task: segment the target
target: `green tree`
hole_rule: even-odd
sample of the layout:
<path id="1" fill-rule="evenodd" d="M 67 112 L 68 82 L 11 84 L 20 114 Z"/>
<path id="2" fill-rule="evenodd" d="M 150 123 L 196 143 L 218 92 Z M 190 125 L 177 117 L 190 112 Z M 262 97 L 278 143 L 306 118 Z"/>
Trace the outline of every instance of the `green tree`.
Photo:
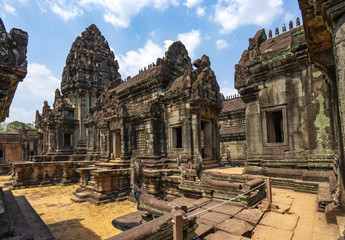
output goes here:
<path id="1" fill-rule="evenodd" d="M 0 124 L 0 133 L 5 133 L 7 125 L 7 124 L 3 122 L 1 123 Z"/>
<path id="2" fill-rule="evenodd" d="M 35 126 L 34 128 L 34 123 L 25 123 L 18 121 L 14 121 L 9 123 L 6 125 L 6 130 L 2 132 L 7 133 L 19 133 L 20 129 L 21 129 L 23 124 L 24 124 L 26 130 L 36 130 Z"/>

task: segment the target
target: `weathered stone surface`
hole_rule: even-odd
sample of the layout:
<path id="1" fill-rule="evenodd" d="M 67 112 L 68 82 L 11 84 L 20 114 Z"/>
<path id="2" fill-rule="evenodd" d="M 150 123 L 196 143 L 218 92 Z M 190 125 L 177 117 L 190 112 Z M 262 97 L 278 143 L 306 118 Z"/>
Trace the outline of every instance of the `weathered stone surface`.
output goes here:
<path id="1" fill-rule="evenodd" d="M 218 231 L 205 237 L 205 240 L 225 240 L 223 239 L 232 240 L 245 240 L 250 239 L 245 237 L 233 235 L 223 231 Z"/>
<path id="2" fill-rule="evenodd" d="M 235 215 L 235 218 L 242 220 L 244 220 L 250 223 L 254 226 L 256 225 L 261 218 L 263 214 L 263 212 L 261 210 L 257 209 L 245 209 Z"/>
<path id="3" fill-rule="evenodd" d="M 273 227 L 261 225 L 258 225 L 254 228 L 253 233 L 251 239 L 258 240 L 268 240 L 272 239 L 273 236 L 279 236 L 279 240 L 291 240 L 293 235 L 293 232 L 291 231 L 279 229 Z"/>
<path id="4" fill-rule="evenodd" d="M 16 89 L 19 82 L 23 80 L 26 75 L 27 71 L 27 63 L 26 58 L 28 39 L 28 34 L 24 31 L 15 28 L 11 29 L 9 33 L 7 33 L 4 25 L 0 17 L 0 85 L 0 122 L 3 122 L 9 114 L 9 108 L 13 98 Z"/>
<path id="5" fill-rule="evenodd" d="M 273 212 L 268 212 L 270 213 L 265 214 L 261 220 L 260 221 L 260 225 L 264 225 L 269 226 L 280 229 L 291 231 L 293 231 L 295 228 L 299 218 L 299 216 L 292 214 L 281 214 Z"/>
<path id="6" fill-rule="evenodd" d="M 242 207 L 234 204 L 228 203 L 222 205 L 211 209 L 210 211 L 221 213 L 228 214 L 226 215 L 234 216 L 238 213 L 244 208 Z M 207 208 L 207 205 L 204 207 Z"/>
<path id="7" fill-rule="evenodd" d="M 117 218 L 112 221 L 112 225 L 116 228 L 122 231 L 126 231 L 127 230 L 135 227 L 140 225 L 141 223 L 142 217 L 139 211 L 135 211 L 137 212 L 130 213 Z"/>
<path id="8" fill-rule="evenodd" d="M 82 33 L 81 37 L 78 36 L 73 43 L 70 51 L 66 59 L 66 65 L 64 68 L 62 76 L 61 89 L 63 95 L 70 98 L 72 97 L 76 90 L 81 91 L 91 91 L 95 93 L 97 98 L 111 81 L 117 82 L 117 86 L 120 82 L 121 84 L 120 75 L 118 72 L 119 67 L 117 61 L 114 60 L 115 57 L 107 42 L 96 25 L 92 24 Z"/>
<path id="9" fill-rule="evenodd" d="M 212 233 L 214 233 L 214 226 L 212 225 L 207 224 L 199 223 L 197 228 L 196 228 L 195 232 L 198 236 L 198 237 L 202 239 L 206 236 Z"/>
<path id="10" fill-rule="evenodd" d="M 207 212 L 198 218 L 197 221 L 199 223 L 209 224 L 210 225 L 215 226 L 226 220 L 230 218 L 230 215 L 214 212 Z"/>
<path id="11" fill-rule="evenodd" d="M 172 231 L 173 225 L 172 221 L 174 213 L 169 213 L 153 220 L 140 225 L 137 227 L 126 231 L 107 239 L 110 240 L 136 240 L 143 239 L 141 240 L 148 239 L 167 239 L 171 238 Z M 195 231 L 196 225 L 193 219 L 183 222 L 183 233 L 186 239 L 192 239 L 196 236 Z M 184 214 L 183 211 L 180 211 L 181 214 Z"/>
<path id="12" fill-rule="evenodd" d="M 228 219 L 223 222 L 215 227 L 215 230 L 218 231 L 222 231 L 227 232 L 234 235 L 241 236 L 245 236 L 250 237 L 251 235 L 251 231 L 252 231 L 254 227 L 246 221 L 237 219 L 235 218 L 231 218 L 233 219 Z"/>
<path id="13" fill-rule="evenodd" d="M 335 136 L 330 123 L 335 120 L 332 112 L 336 111 L 331 106 L 333 93 L 325 90 L 330 86 L 322 78 L 332 82 L 331 78 L 320 65 L 308 63 L 308 48 L 305 36 L 311 33 L 305 32 L 303 26 L 298 26 L 268 39 L 263 29 L 258 31 L 253 38 L 249 39 L 249 47 L 243 53 L 239 62 L 235 67 L 235 86 L 241 95 L 242 100 L 247 104 L 245 116 L 246 122 L 247 167 L 255 166 L 264 167 L 257 172 L 249 168 L 247 172 L 269 176 L 301 179 L 309 181 L 319 180 L 324 170 L 332 170 L 336 149 Z M 320 37 L 317 41 L 322 41 Z"/>

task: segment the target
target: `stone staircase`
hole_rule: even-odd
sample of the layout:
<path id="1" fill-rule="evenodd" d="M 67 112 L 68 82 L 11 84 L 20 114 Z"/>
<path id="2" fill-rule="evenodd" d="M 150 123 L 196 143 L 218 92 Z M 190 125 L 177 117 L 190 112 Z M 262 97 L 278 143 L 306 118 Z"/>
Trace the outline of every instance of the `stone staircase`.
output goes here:
<path id="1" fill-rule="evenodd" d="M 220 167 L 222 166 L 221 163 L 216 160 L 215 160 L 211 158 L 205 157 L 207 158 L 203 158 L 203 170 L 211 169 Z"/>

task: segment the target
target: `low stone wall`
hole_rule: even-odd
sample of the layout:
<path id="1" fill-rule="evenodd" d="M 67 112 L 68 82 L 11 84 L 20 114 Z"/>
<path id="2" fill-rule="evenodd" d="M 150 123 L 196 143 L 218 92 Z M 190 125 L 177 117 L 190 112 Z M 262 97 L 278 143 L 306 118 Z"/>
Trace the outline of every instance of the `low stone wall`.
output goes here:
<path id="1" fill-rule="evenodd" d="M 10 165 L 8 164 L 0 164 L 0 175 L 6 175 L 10 173 Z"/>
<path id="2" fill-rule="evenodd" d="M 121 233 L 108 239 L 109 240 L 139 240 L 158 239 L 165 240 L 172 239 L 173 233 L 173 222 L 172 222 L 175 212 L 171 212 L 153 220 L 140 225 L 136 227 Z M 196 238 L 195 230 L 197 226 L 195 217 L 190 219 L 183 220 L 183 239 L 187 240 Z M 185 215 L 184 211 L 180 210 L 176 210 L 183 215 Z"/>
<path id="3" fill-rule="evenodd" d="M 243 166 L 245 163 L 247 159 L 247 154 L 246 147 L 247 149 L 246 141 L 224 141 L 224 140 L 220 142 L 221 161 L 225 166 L 235 165 L 239 166 Z M 230 163 L 227 158 L 227 154 L 228 150 L 230 153 L 230 157 L 231 163 Z"/>
<path id="4" fill-rule="evenodd" d="M 78 162 L 67 161 L 65 162 L 15 162 L 10 164 L 11 172 L 11 177 L 9 182 L 5 184 L 11 188 L 21 187 L 45 185 L 54 184 L 65 184 L 74 183 L 78 182 L 79 178 L 79 174 L 75 170 L 77 169 L 75 168 L 86 167 L 95 163 L 91 161 L 90 162 L 86 161 Z"/>

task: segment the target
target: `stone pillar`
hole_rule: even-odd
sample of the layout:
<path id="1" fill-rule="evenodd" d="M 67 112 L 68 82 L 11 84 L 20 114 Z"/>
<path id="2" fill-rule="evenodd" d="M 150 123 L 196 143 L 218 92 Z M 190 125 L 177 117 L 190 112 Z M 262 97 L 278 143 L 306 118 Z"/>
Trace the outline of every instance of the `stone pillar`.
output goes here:
<path id="1" fill-rule="evenodd" d="M 191 122 L 192 129 L 193 151 L 193 157 L 196 158 L 200 153 L 201 155 L 201 148 L 200 131 L 200 118 L 198 114 L 193 113 L 192 116 L 192 124 Z"/>
<path id="2" fill-rule="evenodd" d="M 339 135 L 342 141 L 343 142 L 339 142 L 341 147 L 340 151 L 339 172 L 339 182 L 341 191 L 339 200 L 342 206 L 345 206 L 345 151 L 344 147 L 345 139 L 345 97 L 344 99 L 345 93 L 345 13 L 342 14 L 332 21 L 333 31 L 333 43 L 335 56 L 337 77 L 338 97 L 339 109 L 340 119 L 341 131 Z M 332 20 L 332 13 L 330 17 Z M 336 11 L 333 12 L 337 13 Z"/>
<path id="3" fill-rule="evenodd" d="M 48 145 L 48 152 L 54 152 L 56 150 L 55 135 L 56 135 L 55 130 L 49 129 L 48 142 L 49 140 Z"/>

